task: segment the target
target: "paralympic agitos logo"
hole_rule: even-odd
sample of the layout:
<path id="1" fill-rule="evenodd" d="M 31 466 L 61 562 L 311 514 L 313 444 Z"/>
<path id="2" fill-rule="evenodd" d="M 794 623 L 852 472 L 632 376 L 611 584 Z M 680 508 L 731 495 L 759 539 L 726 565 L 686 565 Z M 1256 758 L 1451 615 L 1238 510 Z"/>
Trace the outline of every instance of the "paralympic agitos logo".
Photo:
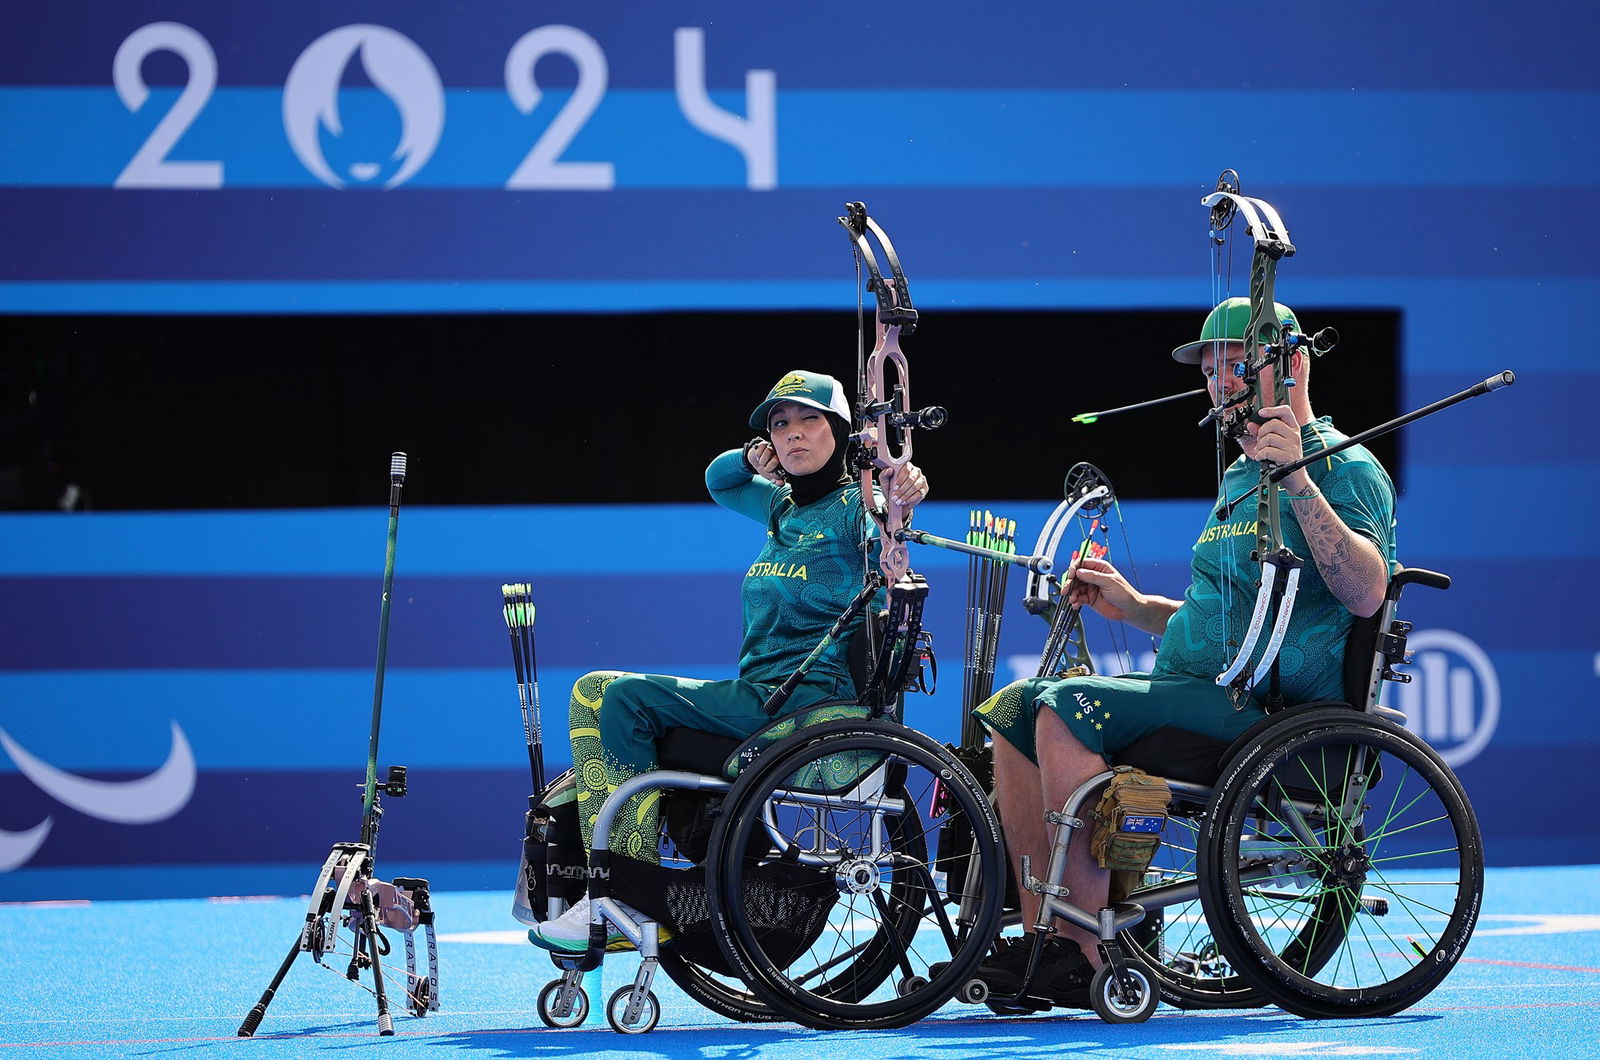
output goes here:
<path id="1" fill-rule="evenodd" d="M 165 763 L 147 776 L 127 781 L 96 780 L 66 772 L 33 755 L 0 729 L 0 745 L 21 773 L 58 803 L 100 820 L 120 824 L 147 824 L 167 819 L 185 807 L 193 794 L 197 773 L 193 753 L 182 729 L 175 721 L 171 723 L 171 746 Z M 37 824 L 19 833 L 0 828 L 0 872 L 11 871 L 29 862 L 53 828 L 53 817 L 47 816 Z"/>

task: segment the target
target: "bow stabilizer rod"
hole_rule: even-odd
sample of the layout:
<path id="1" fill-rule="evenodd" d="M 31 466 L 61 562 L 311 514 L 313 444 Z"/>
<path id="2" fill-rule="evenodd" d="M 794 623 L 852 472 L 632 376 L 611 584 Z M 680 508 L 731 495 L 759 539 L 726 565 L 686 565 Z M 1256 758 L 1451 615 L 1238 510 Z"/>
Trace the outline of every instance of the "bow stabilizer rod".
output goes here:
<path id="1" fill-rule="evenodd" d="M 1053 566 L 1053 560 L 1047 555 L 1021 555 L 940 537 L 914 528 L 903 528 L 895 533 L 896 540 L 933 546 L 968 555 L 1013 565 L 1041 575 L 1049 574 Z"/>
<path id="2" fill-rule="evenodd" d="M 1332 446 L 1318 450 L 1297 461 L 1277 467 L 1267 476 L 1275 482 L 1322 459 L 1393 431 L 1414 421 L 1436 413 L 1465 400 L 1493 392 L 1514 384 L 1516 375 L 1510 370 L 1505 370 L 1457 393 L 1363 431 Z M 1235 507 L 1256 493 L 1258 485 L 1218 509 L 1218 517 L 1225 520 Z"/>
<path id="3" fill-rule="evenodd" d="M 391 794 L 404 794 L 404 780 L 398 781 L 399 792 L 388 791 L 388 784 L 377 781 L 377 765 L 388 638 L 395 565 L 399 513 L 402 492 L 407 470 L 407 453 L 396 452 L 391 455 L 390 470 L 389 510 L 385 564 L 383 575 L 372 712 L 369 736 L 369 749 L 363 792 L 363 815 L 360 842 L 370 848 L 375 847 L 381 813 L 378 795 L 381 790 Z"/>

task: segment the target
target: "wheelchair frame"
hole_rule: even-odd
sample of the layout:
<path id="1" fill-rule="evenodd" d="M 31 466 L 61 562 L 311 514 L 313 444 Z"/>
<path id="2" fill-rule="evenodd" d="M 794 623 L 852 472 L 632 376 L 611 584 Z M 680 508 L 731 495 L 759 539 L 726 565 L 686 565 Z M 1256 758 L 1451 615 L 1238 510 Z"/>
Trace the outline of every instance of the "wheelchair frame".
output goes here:
<path id="1" fill-rule="evenodd" d="M 590 940 L 584 955 L 552 955 L 562 973 L 539 996 L 539 1016 L 549 1026 L 574 1026 L 588 1015 L 580 976 L 602 964 L 610 923 L 639 947 L 643 960 L 633 983 L 607 1000 L 607 1019 L 619 1033 L 643 1033 L 659 1019 L 659 1004 L 649 987 L 659 965 L 699 1002 L 736 1019 L 763 1020 L 782 1016 L 813 1027 L 903 1026 L 931 1012 L 962 989 L 1000 927 L 999 899 L 966 904 L 954 922 L 928 860 L 927 839 L 962 817 L 972 837 L 963 878 L 970 889 L 1004 876 L 1003 838 L 986 793 L 950 750 L 892 718 L 901 692 L 918 681 L 911 664 L 922 653 L 921 614 L 927 584 L 910 573 L 890 588 L 888 613 L 877 652 L 866 659 L 867 676 L 854 700 L 818 703 L 775 721 L 737 746 L 721 764 L 723 777 L 664 767 L 629 779 L 608 796 L 597 817 L 590 852 Z M 612 898 L 610 828 L 622 806 L 641 790 L 701 791 L 724 797 L 723 819 L 713 828 L 706 889 L 722 959 L 743 978 L 749 993 L 714 992 L 680 976 L 684 965 L 662 961 L 657 925 Z M 874 903 L 881 927 L 793 981 L 750 928 L 742 903 L 727 897 L 743 885 L 745 845 L 754 839 L 777 844 L 780 860 L 831 873 L 838 892 Z M 814 846 L 785 838 L 772 804 L 749 809 L 744 799 L 754 789 L 778 805 L 814 814 Z M 810 791 L 797 778 L 877 756 L 877 765 L 836 790 Z M 869 819 L 858 843 L 822 845 L 826 814 L 866 815 Z M 948 962 L 921 959 L 913 935 L 925 915 L 935 921 L 950 950 Z M 867 716 L 809 724 L 767 746 L 769 730 L 839 705 L 858 709 Z M 812 656 L 841 635 L 850 616 L 863 610 L 879 583 L 872 578 Z M 912 798 L 904 785 L 913 768 L 932 785 Z M 870 1000 L 897 968 L 901 973 L 889 1000 Z M 769 702 L 769 712 L 798 681 L 804 665 Z M 913 857 L 891 843 L 897 833 L 921 851 Z M 741 830 L 739 843 L 724 843 L 732 821 Z M 889 780 L 885 762 L 896 762 L 900 778 Z M 789 771 L 778 777 L 773 762 Z"/>
<path id="2" fill-rule="evenodd" d="M 997 1013 L 1036 1011 L 1052 1006 L 1035 988 L 1045 939 L 1057 917 L 1098 934 L 1104 963 L 1089 986 L 1092 1009 L 1109 1023 L 1146 1020 L 1163 997 L 1181 1007 L 1249 1007 L 1269 1002 L 1308 1018 L 1388 1015 L 1413 1005 L 1439 984 L 1460 957 L 1475 925 L 1482 894 L 1482 836 L 1458 780 L 1432 749 L 1402 726 L 1404 714 L 1378 704 L 1383 682 L 1411 680 L 1392 666 L 1409 658 L 1404 642 L 1411 626 L 1394 618 L 1403 588 L 1414 583 L 1446 590 L 1450 578 L 1431 571 L 1405 568 L 1395 573 L 1378 614 L 1353 630 L 1347 651 L 1369 659 L 1364 684 L 1349 701 L 1312 702 L 1271 715 L 1226 748 L 1215 783 L 1168 777 L 1175 801 L 1203 807 L 1192 878 L 1169 883 L 1160 872 L 1124 901 L 1092 912 L 1071 902 L 1063 882 L 1070 843 L 1114 771 L 1099 773 L 1073 792 L 1062 811 L 1044 815 L 1053 832 L 1045 877 L 1034 878 L 1024 856 L 1022 885 L 1041 897 L 1032 948 L 1017 995 L 984 999 Z M 1398 975 L 1360 982 L 1354 956 L 1347 965 L 1340 951 L 1355 916 L 1387 917 L 1391 905 L 1412 900 L 1380 880 L 1377 897 L 1360 894 L 1377 865 L 1366 849 L 1363 818 L 1385 756 L 1423 779 L 1425 789 L 1412 795 L 1413 804 L 1433 796 L 1454 831 L 1460 880 L 1445 926 L 1426 950 L 1406 935 Z M 1214 939 L 1213 966 L 1230 968 L 1240 982 L 1213 997 L 1184 986 L 1170 971 L 1157 927 L 1157 952 L 1151 955 L 1135 933 L 1151 914 L 1199 899 Z M 1306 902 L 1305 885 L 1327 886 L 1334 899 L 1316 898 L 1317 912 L 1344 923 L 1308 926 L 1294 913 L 1282 953 L 1274 947 L 1284 928 L 1269 936 L 1252 928 L 1254 902 L 1265 908 Z M 1328 782 L 1304 792 L 1278 777 L 1276 791 L 1267 791 L 1280 764 L 1292 773 L 1307 766 L 1298 746 L 1361 747 L 1360 762 L 1351 754 L 1331 771 L 1343 788 Z M 1314 821 L 1335 822 L 1347 833 L 1339 850 L 1327 853 Z M 1267 817 L 1278 837 L 1242 837 L 1244 826 Z M 1158 774 L 1161 764 L 1142 759 L 1138 743 L 1118 758 Z M 1265 887 L 1273 881 L 1286 881 L 1282 890 Z M 1186 963 L 1198 967 L 1202 958 L 1185 956 Z"/>
<path id="3" fill-rule="evenodd" d="M 1458 781 L 1428 745 L 1396 723 L 1403 715 L 1377 703 L 1383 682 L 1410 680 L 1392 666 L 1405 660 L 1408 625 L 1393 618 L 1401 592 L 1408 583 L 1448 589 L 1449 578 L 1429 571 L 1401 570 L 1393 577 L 1381 611 L 1351 633 L 1364 684 L 1350 700 L 1306 704 L 1272 715 L 1216 756 L 1216 779 L 1168 776 L 1178 819 L 1196 818 L 1192 871 L 1157 869 L 1124 901 L 1094 911 L 1076 905 L 1062 882 L 1072 841 L 1114 769 L 1098 774 L 1075 790 L 1061 811 L 1045 814 L 1054 832 L 1043 878 L 1025 858 L 1022 884 L 1042 898 L 1030 957 L 1016 996 L 994 996 L 971 974 L 1000 928 L 1002 888 L 968 885 L 961 896 L 949 893 L 934 877 L 943 854 L 927 855 L 923 882 L 903 885 L 926 900 L 912 915 L 939 923 L 955 959 L 918 970 L 898 926 L 845 953 L 874 952 L 871 991 L 901 970 L 890 1000 L 807 992 L 764 956 L 741 917 L 736 888 L 748 836 L 759 828 L 784 845 L 773 804 L 814 805 L 872 815 L 872 835 L 883 837 L 887 818 L 919 809 L 877 787 L 850 800 L 789 789 L 786 780 L 847 746 L 881 752 L 894 743 L 981 800 L 964 808 L 973 825 L 972 860 L 983 879 L 1004 880 L 1003 841 L 986 794 L 951 751 L 895 721 L 845 719 L 802 728 L 751 756 L 758 733 L 728 759 L 745 765 L 736 779 L 666 768 L 631 778 L 606 800 L 595 827 L 591 867 L 610 870 L 609 828 L 626 800 L 647 789 L 702 792 L 725 798 L 707 862 L 707 890 L 718 944 L 748 992 L 719 1005 L 691 990 L 697 1000 L 739 1020 L 787 1019 L 817 1028 L 903 1026 L 954 998 L 1002 1013 L 1036 1012 L 1052 1005 L 1034 989 L 1045 938 L 1057 917 L 1098 934 L 1105 963 L 1090 984 L 1090 1006 L 1109 1023 L 1141 1021 L 1164 999 L 1181 1007 L 1249 1007 L 1270 1002 L 1308 1018 L 1386 1015 L 1409 1007 L 1439 984 L 1459 958 L 1475 923 L 1482 890 L 1482 837 Z M 1405 899 L 1379 878 L 1375 894 L 1363 894 L 1369 875 L 1382 875 L 1365 849 L 1364 820 L 1384 761 L 1422 779 L 1420 799 L 1436 800 L 1454 829 L 1460 880 L 1444 927 L 1424 950 L 1409 935 L 1399 974 L 1348 987 L 1344 949 L 1358 917 L 1382 918 Z M 539 1015 L 548 1026 L 577 1026 L 589 1011 L 580 977 L 602 963 L 610 923 L 638 947 L 643 960 L 633 982 L 612 993 L 607 1018 L 618 1032 L 642 1033 L 655 1027 L 661 1008 L 650 986 L 663 956 L 657 922 L 610 897 L 609 872 L 591 877 L 592 913 L 587 952 L 552 958 L 563 973 L 540 992 Z M 1331 782 L 1304 793 L 1278 775 L 1307 772 L 1303 748 L 1343 748 L 1361 767 L 1335 766 Z M 1203 910 L 1204 945 L 1181 952 L 1167 947 L 1164 912 L 1198 902 Z M 847 850 L 863 894 L 878 888 L 893 852 L 874 844 L 866 851 Z M 791 861 L 822 868 L 840 851 L 794 849 Z M 1327 854 L 1322 833 L 1342 827 L 1348 834 L 1335 856 Z M 851 878 L 834 873 L 841 894 L 851 891 Z"/>
<path id="4" fill-rule="evenodd" d="M 583 955 L 552 955 L 563 974 L 540 994 L 540 1017 L 548 1026 L 574 1026 L 588 1015 L 580 977 L 602 963 L 610 923 L 639 947 L 642 959 L 633 983 L 613 993 L 606 1012 L 614 1030 L 638 1034 L 653 1027 L 660 1007 L 649 987 L 662 958 L 657 923 L 612 898 L 618 864 L 609 848 L 609 828 L 626 800 L 645 790 L 699 791 L 726 797 L 707 863 L 707 893 L 719 948 L 751 992 L 741 1006 L 710 1006 L 747 1021 L 782 1017 L 820 1028 L 903 1026 L 921 1018 L 963 990 L 1000 926 L 999 895 L 952 918 L 936 868 L 954 857 L 929 853 L 927 840 L 957 820 L 968 819 L 977 840 L 964 868 L 964 887 L 973 894 L 985 879 L 1003 879 L 1003 843 L 986 793 L 946 748 L 895 721 L 845 718 L 802 728 L 763 751 L 734 781 L 681 770 L 657 770 L 631 778 L 608 797 L 596 821 L 591 854 L 591 901 L 590 944 Z M 852 940 L 797 976 L 769 952 L 743 910 L 745 853 L 752 835 L 772 844 L 775 861 L 815 870 L 818 885 L 860 902 L 836 931 Z M 950 948 L 947 962 L 934 962 L 918 952 L 916 932 L 926 921 Z M 800 779 L 843 761 L 846 777 L 829 787 Z M 829 814 L 852 819 L 851 843 Z M 875 908 L 883 918 L 862 931 L 855 925 Z M 935 779 L 910 792 L 905 773 Z M 796 814 L 797 824 L 787 832 L 778 814 Z M 897 969 L 900 974 L 887 998 L 878 997 Z"/>

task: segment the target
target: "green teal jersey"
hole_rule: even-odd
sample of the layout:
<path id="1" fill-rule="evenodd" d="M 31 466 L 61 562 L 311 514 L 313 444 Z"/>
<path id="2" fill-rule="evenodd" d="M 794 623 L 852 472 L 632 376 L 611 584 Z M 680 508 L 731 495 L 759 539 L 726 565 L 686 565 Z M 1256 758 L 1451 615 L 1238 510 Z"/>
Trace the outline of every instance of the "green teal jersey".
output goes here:
<path id="1" fill-rule="evenodd" d="M 1262 567 L 1251 559 L 1257 532 L 1257 504 L 1254 496 L 1237 507 L 1226 522 L 1216 516 L 1224 498 L 1238 498 L 1260 481 L 1260 463 L 1240 457 L 1226 470 L 1217 503 L 1192 549 L 1191 582 L 1180 608 L 1168 622 L 1152 673 L 1214 678 L 1226 668 L 1246 632 L 1260 581 Z M 1304 563 L 1292 615 L 1278 660 L 1283 693 L 1288 702 L 1343 698 L 1342 662 L 1345 642 L 1354 617 L 1331 593 L 1317 569 L 1289 501 L 1280 490 L 1280 522 L 1284 542 Z M 1352 531 L 1371 541 L 1393 571 L 1395 565 L 1394 490 L 1388 474 L 1367 449 L 1357 445 L 1308 465 L 1306 470 L 1333 510 Z M 1306 456 L 1345 440 L 1325 416 L 1300 428 Z M 1269 628 L 1262 633 L 1255 650 L 1256 660 L 1267 643 Z"/>
<path id="2" fill-rule="evenodd" d="M 788 677 L 813 650 L 861 588 L 867 563 L 877 564 L 876 527 L 862 510 L 860 484 L 844 484 L 809 505 L 795 506 L 788 485 L 776 485 L 749 471 L 740 449 L 720 454 L 706 470 L 706 484 L 714 501 L 767 527 L 765 544 L 744 575 L 742 591 L 743 636 L 739 664 L 740 678 L 764 684 L 778 684 Z M 814 663 L 811 673 L 814 678 L 832 677 L 853 688 L 845 642 L 840 641 Z M 869 540 L 868 554 L 863 558 L 863 540 Z"/>

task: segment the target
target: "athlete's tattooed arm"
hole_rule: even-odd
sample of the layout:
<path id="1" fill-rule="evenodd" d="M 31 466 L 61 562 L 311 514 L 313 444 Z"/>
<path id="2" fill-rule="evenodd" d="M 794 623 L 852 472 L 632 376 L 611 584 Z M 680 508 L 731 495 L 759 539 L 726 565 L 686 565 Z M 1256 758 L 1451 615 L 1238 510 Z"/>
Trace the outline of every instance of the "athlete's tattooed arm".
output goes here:
<path id="1" fill-rule="evenodd" d="M 1319 489 L 1308 481 L 1300 488 L 1289 488 L 1288 493 L 1296 519 L 1307 541 L 1320 574 L 1334 596 L 1358 617 L 1369 617 L 1381 607 L 1388 583 L 1388 568 L 1383 556 L 1371 541 L 1350 529 L 1337 515 Z"/>

